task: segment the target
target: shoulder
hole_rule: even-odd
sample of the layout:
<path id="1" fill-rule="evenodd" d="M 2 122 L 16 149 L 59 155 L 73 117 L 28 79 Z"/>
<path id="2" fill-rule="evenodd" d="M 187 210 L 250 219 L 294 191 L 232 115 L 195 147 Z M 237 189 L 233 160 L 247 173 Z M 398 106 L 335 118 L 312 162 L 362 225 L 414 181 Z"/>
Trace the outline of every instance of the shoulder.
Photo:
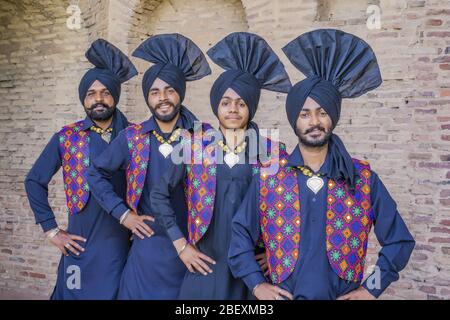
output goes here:
<path id="1" fill-rule="evenodd" d="M 58 134 L 74 131 L 76 132 L 82 130 L 84 125 L 84 120 L 80 120 L 71 124 L 63 126 L 58 132 Z"/>

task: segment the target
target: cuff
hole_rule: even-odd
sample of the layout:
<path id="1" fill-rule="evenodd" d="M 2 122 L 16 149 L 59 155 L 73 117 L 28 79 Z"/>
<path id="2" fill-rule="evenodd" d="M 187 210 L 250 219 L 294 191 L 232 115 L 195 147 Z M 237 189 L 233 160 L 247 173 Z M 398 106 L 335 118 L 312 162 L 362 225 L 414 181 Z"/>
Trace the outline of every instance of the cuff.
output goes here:
<path id="1" fill-rule="evenodd" d="M 115 217 L 116 219 L 120 221 L 121 216 L 129 209 L 124 203 L 121 203 L 115 207 L 111 212 L 111 215 Z"/>
<path id="2" fill-rule="evenodd" d="M 184 234 L 181 231 L 178 226 L 173 226 L 167 230 L 167 232 L 171 240 L 173 241 L 177 240 L 181 238 L 184 238 Z"/>
<path id="3" fill-rule="evenodd" d="M 363 287 L 372 295 L 376 298 L 378 299 L 390 284 L 391 282 L 386 279 L 386 277 L 380 276 L 379 272 L 374 272 L 363 282 L 362 287 Z M 380 279 L 375 278 L 380 277 Z"/>
<path id="4" fill-rule="evenodd" d="M 58 225 L 55 219 L 56 218 L 53 218 L 39 223 L 44 232 L 46 232 L 55 228 L 59 226 Z"/>
<path id="5" fill-rule="evenodd" d="M 246 285 L 249 289 L 251 291 L 253 290 L 255 286 L 261 283 L 266 282 L 266 280 L 264 277 L 263 273 L 259 271 L 257 271 L 252 273 L 251 273 L 242 278 L 242 279 Z"/>

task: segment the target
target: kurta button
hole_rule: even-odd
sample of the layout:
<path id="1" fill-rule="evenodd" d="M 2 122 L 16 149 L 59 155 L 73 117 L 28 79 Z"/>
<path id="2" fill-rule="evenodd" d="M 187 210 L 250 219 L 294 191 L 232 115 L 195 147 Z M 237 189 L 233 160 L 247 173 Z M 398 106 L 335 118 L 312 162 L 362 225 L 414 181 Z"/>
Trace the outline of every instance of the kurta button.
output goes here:
<path id="1" fill-rule="evenodd" d="M 312 201 L 315 202 L 316 202 L 316 198 L 312 198 Z"/>

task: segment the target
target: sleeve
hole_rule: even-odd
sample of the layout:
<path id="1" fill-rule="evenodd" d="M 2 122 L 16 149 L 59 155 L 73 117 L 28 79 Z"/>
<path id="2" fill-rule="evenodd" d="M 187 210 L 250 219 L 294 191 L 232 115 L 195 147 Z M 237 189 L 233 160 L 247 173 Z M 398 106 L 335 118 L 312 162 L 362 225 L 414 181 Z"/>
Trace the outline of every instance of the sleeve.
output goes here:
<path id="1" fill-rule="evenodd" d="M 378 176 L 373 172 L 371 187 L 371 193 L 372 205 L 374 212 L 374 231 L 378 241 L 382 247 L 379 253 L 375 271 L 364 281 L 363 286 L 374 296 L 378 298 L 391 283 L 399 279 L 399 273 L 406 265 L 415 246 L 415 242 L 403 220 L 397 210 L 397 206 L 382 182 Z"/>
<path id="2" fill-rule="evenodd" d="M 251 183 L 249 190 L 234 217 L 232 221 L 232 232 L 228 260 L 229 266 L 234 277 L 238 278 L 242 278 L 246 285 L 251 291 L 258 284 L 266 281 L 259 265 L 255 259 L 255 246 L 259 238 L 260 232 L 260 225 L 258 207 L 259 209 L 259 200 L 258 196 L 259 192 L 259 176 L 255 175 Z"/>
<path id="3" fill-rule="evenodd" d="M 48 185 L 54 175 L 59 169 L 61 166 L 61 157 L 59 151 L 59 139 L 58 134 L 55 133 L 40 155 L 27 175 L 25 181 L 25 188 L 30 205 L 31 208 L 34 214 L 36 223 L 41 225 L 44 232 L 46 232 L 57 227 L 55 216 L 49 204 L 48 197 Z"/>
<path id="4" fill-rule="evenodd" d="M 92 164 L 87 171 L 87 178 L 91 193 L 97 200 L 104 210 L 119 220 L 123 213 L 124 213 L 129 209 L 122 197 L 119 196 L 114 190 L 112 179 L 113 173 L 121 169 L 125 170 L 129 163 L 129 154 L 127 142 L 125 134 L 125 129 L 119 133 L 119 134 L 103 152 L 96 159 L 92 161 Z"/>
<path id="5" fill-rule="evenodd" d="M 150 194 L 151 200 L 151 209 L 159 223 L 167 232 L 171 240 L 173 241 L 185 237 L 177 224 L 175 212 L 171 205 L 170 196 L 172 194 L 172 190 L 178 185 L 184 181 L 186 170 L 186 164 L 177 164 L 171 163 L 168 169 L 161 178 L 160 182 L 153 187 Z"/>

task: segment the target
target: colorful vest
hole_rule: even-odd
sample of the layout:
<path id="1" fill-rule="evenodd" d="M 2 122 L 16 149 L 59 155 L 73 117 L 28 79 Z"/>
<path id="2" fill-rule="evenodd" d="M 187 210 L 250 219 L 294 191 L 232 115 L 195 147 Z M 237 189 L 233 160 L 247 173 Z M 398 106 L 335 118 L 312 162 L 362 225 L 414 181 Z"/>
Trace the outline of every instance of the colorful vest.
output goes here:
<path id="1" fill-rule="evenodd" d="M 185 183 L 185 194 L 188 207 L 188 225 L 189 241 L 194 244 L 198 242 L 205 234 L 211 222 L 213 215 L 216 187 L 216 181 L 217 165 L 213 160 L 215 156 L 214 152 L 215 148 L 209 145 L 205 150 L 202 164 L 195 164 L 187 166 L 187 173 Z M 261 163 L 252 164 L 252 175 L 259 174 Z M 267 152 L 271 155 L 271 146 L 273 142 L 268 139 L 268 147 Z M 198 148 L 198 146 L 193 146 L 193 156 Z M 263 247 L 262 242 L 262 238 L 258 242 L 258 246 Z"/>
<path id="2" fill-rule="evenodd" d="M 348 281 L 361 282 L 363 275 L 369 234 L 373 221 L 373 210 L 371 206 L 370 191 L 370 181 L 371 173 L 369 163 L 353 159 L 354 166 L 359 174 L 354 195 L 350 192 L 344 180 L 335 181 L 329 178 L 327 199 L 326 246 L 327 255 L 330 265 L 339 277 Z M 287 166 L 287 154 L 284 145 L 280 150 L 280 166 L 278 172 L 274 174 L 267 174 L 262 167 L 260 175 L 260 224 L 268 262 L 271 282 L 280 283 L 287 279 L 294 269 L 298 259 L 301 229 L 301 202 L 297 177 L 297 170 Z"/>
<path id="3" fill-rule="evenodd" d="M 127 187 L 126 200 L 130 209 L 137 212 L 137 207 L 143 190 L 150 158 L 150 132 L 146 133 L 141 133 L 142 129 L 142 125 L 132 125 L 125 129 L 125 135 L 127 139 L 128 148 L 130 155 L 130 161 L 126 171 Z"/>
<path id="4" fill-rule="evenodd" d="M 59 133 L 59 150 L 62 161 L 63 176 L 67 205 L 70 214 L 74 214 L 78 213 L 84 208 L 88 201 L 89 197 L 89 186 L 85 177 L 85 172 L 89 165 L 89 143 L 90 139 L 89 135 L 90 131 L 84 129 L 84 121 L 79 121 L 62 128 Z"/>
<path id="5" fill-rule="evenodd" d="M 139 201 L 142 194 L 147 173 L 148 166 L 150 162 L 150 132 L 146 133 L 142 133 L 142 125 L 134 125 L 125 129 L 125 133 L 127 140 L 130 157 L 130 161 L 126 171 L 127 183 L 127 189 L 126 200 L 128 205 L 132 210 L 136 211 L 138 206 Z M 207 124 L 203 124 L 203 130 L 207 130 L 213 127 Z M 190 136 L 183 136 L 182 139 L 190 139 Z"/>

